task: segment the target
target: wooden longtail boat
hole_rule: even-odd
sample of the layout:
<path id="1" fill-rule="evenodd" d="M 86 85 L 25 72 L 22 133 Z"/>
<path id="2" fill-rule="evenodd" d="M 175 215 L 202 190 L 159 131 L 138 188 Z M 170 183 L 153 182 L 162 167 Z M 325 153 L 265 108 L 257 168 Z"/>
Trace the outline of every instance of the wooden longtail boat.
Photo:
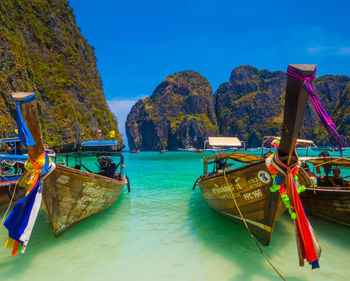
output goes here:
<path id="1" fill-rule="evenodd" d="M 196 181 L 195 185 L 198 184 L 205 200 L 211 207 L 222 215 L 237 223 L 242 224 L 244 218 L 252 234 L 264 245 L 269 245 L 272 233 L 276 220 L 286 209 L 279 194 L 271 192 L 272 180 L 269 171 L 266 166 L 265 159 L 244 153 L 231 153 L 229 154 L 220 154 L 207 158 L 204 157 L 204 174 Z M 295 162 L 297 158 L 293 153 L 297 136 L 305 110 L 308 98 L 308 94 L 298 79 L 288 76 L 287 78 L 286 95 L 281 139 L 278 151 L 281 160 L 285 160 L 289 164 Z M 221 147 L 228 146 L 241 146 L 241 142 L 232 139 L 220 141 L 219 137 L 218 139 L 209 140 L 210 144 Z M 289 65 L 296 70 L 305 75 L 312 75 L 316 65 Z M 245 166 L 234 169 L 227 168 L 227 159 L 243 162 Z M 304 171 L 300 169 L 298 177 L 301 184 L 307 185 L 311 182 Z M 215 170 L 211 173 L 208 173 L 208 164 L 220 163 L 222 159 L 223 167 Z"/>
<path id="2" fill-rule="evenodd" d="M 14 202 L 21 198 L 25 195 L 25 189 L 17 187 L 16 188 L 16 184 L 21 176 L 22 170 L 20 167 L 24 167 L 24 165 L 28 157 L 23 155 L 7 154 L 0 154 L 0 161 L 1 165 L 0 170 L 0 206 L 9 204 L 12 197 Z"/>
<path id="3" fill-rule="evenodd" d="M 61 235 L 77 223 L 93 215 L 103 211 L 114 203 L 119 197 L 123 188 L 127 183 L 127 179 L 123 176 L 124 170 L 123 157 L 121 153 L 113 154 L 120 157 L 120 171 L 119 178 L 113 178 L 57 164 L 56 169 L 44 178 L 42 195 L 43 199 L 42 206 L 48 215 L 50 219 L 55 236 L 57 237 Z M 45 150 L 42 143 L 36 99 L 21 105 L 21 110 L 23 118 L 29 129 L 36 143 L 34 147 L 28 146 L 28 151 L 30 159 L 36 161 Z M 19 186 L 28 187 L 27 181 L 30 175 L 28 172 L 24 172 L 18 183 Z M 19 101 L 33 94 L 34 93 L 14 93 L 11 97 Z M 102 156 L 105 152 L 98 152 L 97 156 Z M 80 159 L 79 154 L 73 157 Z"/>
<path id="4" fill-rule="evenodd" d="M 301 199 L 305 208 L 305 212 L 345 225 L 350 226 L 350 181 L 343 180 L 343 186 L 333 186 L 330 180 L 333 177 L 329 176 L 318 176 L 317 179 L 317 184 L 313 187 L 309 186 L 301 195 Z M 327 165 L 344 170 L 350 167 L 350 159 L 338 157 L 310 157 L 301 159 L 305 163 L 314 165 L 314 167 L 322 167 L 323 165 Z"/>

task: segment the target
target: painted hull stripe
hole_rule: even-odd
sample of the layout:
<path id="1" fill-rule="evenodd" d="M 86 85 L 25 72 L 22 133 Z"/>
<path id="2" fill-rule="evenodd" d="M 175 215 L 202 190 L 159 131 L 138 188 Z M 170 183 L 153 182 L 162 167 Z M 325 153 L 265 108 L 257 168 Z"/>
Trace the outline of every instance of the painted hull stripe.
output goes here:
<path id="1" fill-rule="evenodd" d="M 245 218 L 245 221 L 250 224 L 254 225 L 266 231 L 271 232 L 272 230 L 272 228 L 271 227 L 255 221 L 250 220 Z M 228 216 L 233 217 L 237 219 L 241 220 L 243 219 L 239 216 L 236 216 L 225 212 L 219 211 L 222 213 Z"/>

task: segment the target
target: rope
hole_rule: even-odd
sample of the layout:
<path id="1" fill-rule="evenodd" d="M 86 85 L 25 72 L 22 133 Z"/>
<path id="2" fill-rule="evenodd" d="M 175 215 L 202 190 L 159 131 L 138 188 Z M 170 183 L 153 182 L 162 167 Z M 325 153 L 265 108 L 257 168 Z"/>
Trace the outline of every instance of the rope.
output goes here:
<path id="1" fill-rule="evenodd" d="M 253 234 L 252 234 L 246 221 L 242 214 L 242 213 L 238 205 L 234 195 L 230 188 L 226 175 L 226 168 L 224 171 L 224 178 L 228 188 L 229 192 L 230 192 L 233 199 L 236 207 L 243 222 L 248 232 L 256 245 L 262 254 L 270 265 L 279 276 L 285 281 L 287 280 L 283 277 L 283 276 L 278 270 L 272 263 L 266 255 L 258 243 L 256 239 Z"/>

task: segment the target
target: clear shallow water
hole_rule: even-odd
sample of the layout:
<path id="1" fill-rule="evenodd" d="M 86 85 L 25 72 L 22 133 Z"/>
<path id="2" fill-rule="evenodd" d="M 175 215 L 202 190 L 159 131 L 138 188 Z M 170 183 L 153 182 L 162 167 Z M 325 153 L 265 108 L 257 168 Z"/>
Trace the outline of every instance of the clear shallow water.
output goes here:
<path id="1" fill-rule="evenodd" d="M 44 212 L 40 212 L 26 254 L 12 257 L 9 249 L 0 248 L 0 280 L 23 280 L 27 281 L 68 280 L 173 280 L 281 280 L 260 253 L 244 228 L 229 221 L 214 212 L 205 202 L 198 187 L 192 192 L 193 183 L 202 172 L 202 154 L 187 152 L 169 152 L 163 155 L 156 152 L 143 152 L 138 154 L 125 153 L 126 166 L 131 183 L 131 194 L 125 189 L 117 203 L 102 213 L 82 222 L 58 239 L 54 238 L 48 219 Z M 350 228 L 310 216 L 309 217 L 322 246 L 321 269 L 311 270 L 309 265 L 299 268 L 298 263 L 293 223 L 286 214 L 277 221 L 270 246 L 262 249 L 287 280 L 350 280 Z M 0 227 L 0 243 L 5 243 L 7 236 L 6 228 Z M 318 155 L 319 151 L 311 154 Z"/>

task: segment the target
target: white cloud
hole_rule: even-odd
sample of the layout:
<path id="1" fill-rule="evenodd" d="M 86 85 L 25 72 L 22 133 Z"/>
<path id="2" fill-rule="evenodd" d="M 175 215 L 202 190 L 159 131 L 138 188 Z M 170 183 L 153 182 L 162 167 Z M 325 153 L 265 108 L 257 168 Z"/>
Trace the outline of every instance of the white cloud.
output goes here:
<path id="1" fill-rule="evenodd" d="M 340 47 L 330 46 L 316 46 L 312 47 L 309 47 L 307 50 L 310 55 L 318 55 L 322 54 L 343 56 L 350 55 L 350 47 L 344 46 Z"/>
<path id="2" fill-rule="evenodd" d="M 316 46 L 314 47 L 309 47 L 307 50 L 309 54 L 314 55 L 320 54 L 322 52 L 328 48 L 324 46 Z"/>
<path id="3" fill-rule="evenodd" d="M 338 53 L 342 55 L 350 55 L 350 47 L 342 47 L 338 49 Z"/>

